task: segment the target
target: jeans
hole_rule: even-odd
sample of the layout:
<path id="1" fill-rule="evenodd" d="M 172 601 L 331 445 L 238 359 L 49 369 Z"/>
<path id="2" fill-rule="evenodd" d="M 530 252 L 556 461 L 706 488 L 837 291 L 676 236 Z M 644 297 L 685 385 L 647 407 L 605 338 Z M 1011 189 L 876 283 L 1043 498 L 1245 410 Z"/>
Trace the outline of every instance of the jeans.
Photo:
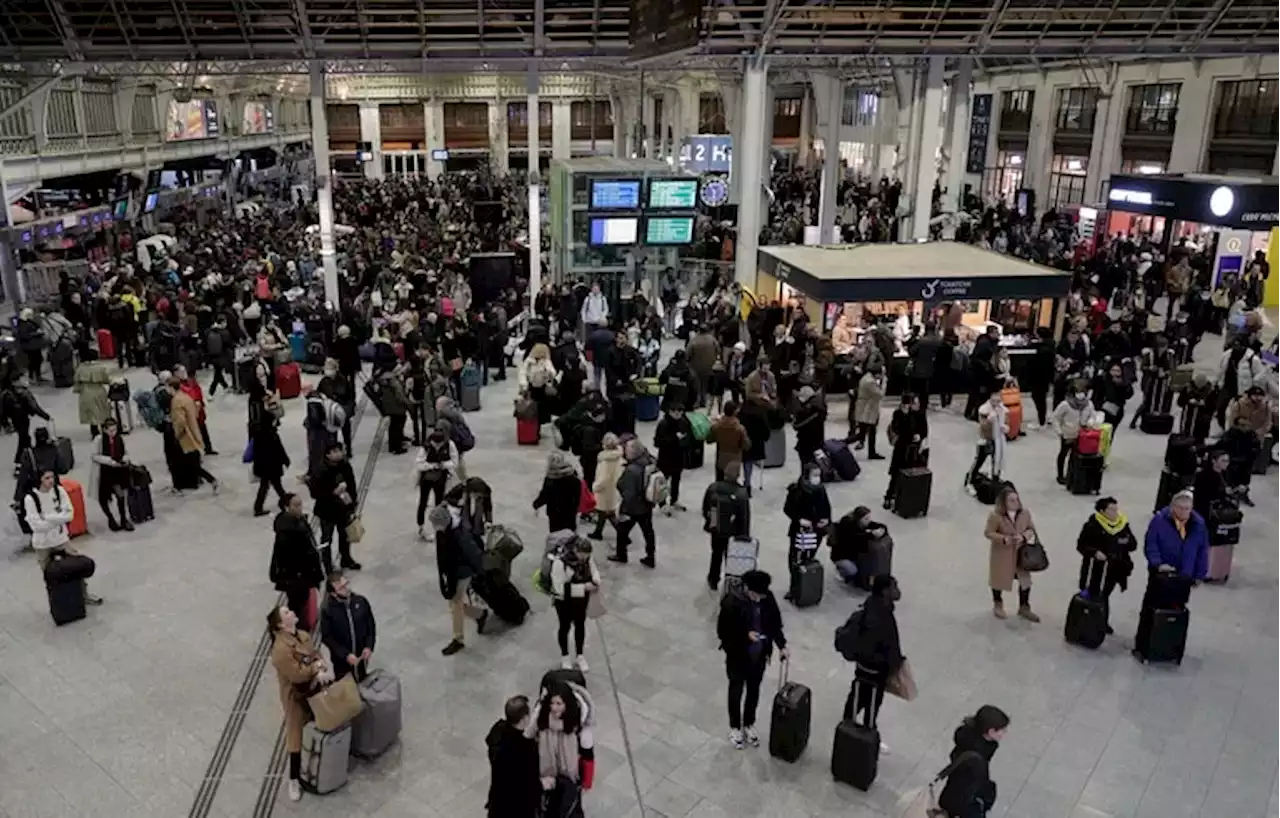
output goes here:
<path id="1" fill-rule="evenodd" d="M 617 526 L 617 555 L 625 560 L 627 556 L 627 550 L 630 544 L 630 534 L 634 527 L 639 526 L 645 540 L 646 558 L 653 559 L 656 551 L 656 536 L 653 526 L 653 519 L 652 512 L 629 517 Z"/>
<path id="2" fill-rule="evenodd" d="M 845 582 L 852 582 L 858 573 L 856 565 L 853 560 L 838 560 L 833 563 L 837 572 Z"/>
<path id="3" fill-rule="evenodd" d="M 557 640 L 562 656 L 569 656 L 568 637 L 571 626 L 574 632 L 575 654 L 581 656 L 584 651 L 586 617 L 588 597 L 555 600 L 554 605 L 558 620 Z"/>
<path id="4" fill-rule="evenodd" d="M 728 711 L 730 728 L 735 730 L 754 726 L 759 699 L 760 687 L 765 669 L 765 663 L 762 658 L 750 660 L 747 667 L 737 668 L 731 667 L 727 668 L 728 682 Z"/>

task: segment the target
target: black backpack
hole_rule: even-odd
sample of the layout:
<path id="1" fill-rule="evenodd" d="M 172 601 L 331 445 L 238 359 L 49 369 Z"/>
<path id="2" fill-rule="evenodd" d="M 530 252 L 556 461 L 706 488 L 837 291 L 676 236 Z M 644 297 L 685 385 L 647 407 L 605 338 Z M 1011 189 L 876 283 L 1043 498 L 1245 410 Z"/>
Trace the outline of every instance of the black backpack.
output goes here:
<path id="1" fill-rule="evenodd" d="M 713 507 L 709 516 L 708 529 L 722 535 L 731 536 L 737 533 L 740 506 L 736 492 L 731 488 L 727 489 L 717 485 L 713 490 Z"/>
<path id="2" fill-rule="evenodd" d="M 853 612 L 844 624 L 836 628 L 834 636 L 834 646 L 837 652 L 847 661 L 856 662 L 865 657 L 870 651 L 870 645 L 866 644 L 868 632 L 865 626 L 865 608 L 860 608 Z"/>

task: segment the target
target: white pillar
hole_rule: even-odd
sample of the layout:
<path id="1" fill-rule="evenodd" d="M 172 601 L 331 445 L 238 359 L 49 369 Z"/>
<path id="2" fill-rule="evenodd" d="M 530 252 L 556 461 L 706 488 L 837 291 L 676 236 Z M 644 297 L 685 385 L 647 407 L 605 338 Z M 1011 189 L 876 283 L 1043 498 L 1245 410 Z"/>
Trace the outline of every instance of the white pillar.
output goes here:
<path id="1" fill-rule="evenodd" d="M 841 173 L 839 148 L 844 86 L 839 77 L 822 77 L 819 86 L 825 100 L 824 111 L 826 121 L 823 126 L 824 153 L 817 224 L 819 228 L 819 244 L 836 243 L 835 229 Z"/>
<path id="2" fill-rule="evenodd" d="M 427 160 L 426 169 L 428 178 L 433 180 L 438 178 L 444 171 L 444 163 L 431 159 L 432 151 L 445 150 L 445 142 L 443 132 L 443 103 L 437 100 L 432 100 L 424 103 L 424 122 L 425 140 L 424 144 L 427 152 Z"/>
<path id="3" fill-rule="evenodd" d="M 800 124 L 800 129 L 797 148 L 797 162 L 800 167 L 807 168 L 812 150 L 813 132 L 813 110 L 812 89 L 807 86 L 803 89 L 801 101 Z"/>
<path id="4" fill-rule="evenodd" d="M 672 151 L 674 155 L 679 156 L 685 141 L 689 137 L 697 134 L 699 129 L 699 113 L 698 109 L 700 96 L 696 86 L 689 79 L 682 79 L 678 85 L 677 100 L 672 119 L 672 136 L 673 140 Z"/>
<path id="5" fill-rule="evenodd" d="M 745 156 L 740 155 L 738 146 L 742 143 L 743 113 L 743 96 L 744 90 L 742 84 L 725 82 L 721 87 L 721 95 L 727 128 L 730 132 L 732 152 L 731 157 L 730 202 L 735 204 L 741 201 Z"/>
<path id="6" fill-rule="evenodd" d="M 945 135 L 950 145 L 944 211 L 956 212 L 960 211 L 963 183 L 967 161 L 968 138 L 970 123 L 970 90 L 972 75 L 972 61 L 965 59 L 960 64 L 951 82 L 951 97 L 948 116 L 951 120 L 950 133 Z"/>
<path id="7" fill-rule="evenodd" d="M 529 162 L 528 199 L 529 283 L 530 309 L 532 315 L 533 301 L 541 291 L 541 233 L 539 173 L 539 93 L 539 78 L 536 71 L 531 71 L 528 76 L 527 116 L 528 126 Z"/>
<path id="8" fill-rule="evenodd" d="M 1110 175 L 1106 149 L 1106 137 L 1109 131 L 1109 120 L 1113 117 L 1122 116 L 1123 108 L 1117 105 L 1112 106 L 1112 98 L 1108 95 L 1101 97 L 1097 100 L 1086 175 L 1083 204 L 1092 206 L 1100 201 L 1102 184 Z"/>
<path id="9" fill-rule="evenodd" d="M 571 135 L 572 127 L 571 104 L 569 100 L 563 99 L 556 99 L 552 105 L 552 159 L 567 159 L 571 158 Z"/>
<path id="10" fill-rule="evenodd" d="M 1171 173 L 1200 173 L 1205 156 L 1214 89 L 1214 79 L 1205 71 L 1184 80 L 1179 93 L 1177 116 L 1167 171 Z"/>
<path id="11" fill-rule="evenodd" d="M 1038 213 L 1043 213 L 1048 209 L 1049 187 L 1048 179 L 1053 149 L 1054 116 L 1056 101 L 1052 86 L 1042 78 L 1036 86 L 1032 106 L 1027 155 L 1025 163 L 1026 171 L 1022 187 L 1033 189 L 1035 196 L 1035 208 Z"/>
<path id="12" fill-rule="evenodd" d="M 330 164 L 325 95 L 325 80 L 323 63 L 317 61 L 312 64 L 310 72 L 310 96 L 312 137 L 316 182 L 320 241 L 325 297 L 335 308 L 341 303 L 339 289 L 334 236 L 334 216 L 332 200 L 332 181 Z"/>
<path id="13" fill-rule="evenodd" d="M 505 175 L 509 169 L 509 150 L 507 130 L 505 101 L 498 99 L 488 101 L 488 117 L 490 160 L 491 167 L 496 174 Z"/>
<path id="14" fill-rule="evenodd" d="M 373 160 L 364 164 L 364 174 L 367 179 L 380 179 L 384 177 L 384 165 L 382 157 L 382 142 L 380 128 L 380 108 L 377 102 L 359 102 L 360 141 L 368 142 L 373 155 Z"/>
<path id="15" fill-rule="evenodd" d="M 928 239 L 933 189 L 937 180 L 937 167 L 936 156 L 941 140 L 941 108 L 943 89 L 943 73 L 945 57 L 930 57 L 922 99 L 920 119 L 919 155 L 917 162 L 915 195 L 912 204 L 912 239 Z"/>
<path id="16" fill-rule="evenodd" d="M 653 159 L 659 157 L 659 139 L 655 130 L 655 99 L 652 94 L 648 93 L 641 96 L 642 109 L 641 113 L 643 129 L 641 136 L 642 140 L 639 153 L 644 158 Z"/>
<path id="17" fill-rule="evenodd" d="M 742 194 L 739 208 L 735 266 L 735 277 L 738 283 L 754 289 L 756 280 L 758 240 L 765 213 L 762 187 L 771 121 L 767 107 L 768 97 L 767 68 L 763 65 L 749 67 L 744 73 L 742 87 L 742 117 L 741 138 L 734 144 L 734 163 L 742 172 L 734 174 L 743 176 L 741 187 Z"/>
<path id="18" fill-rule="evenodd" d="M 615 158 L 630 158 L 627 150 L 628 136 L 627 124 L 631 118 L 628 114 L 627 106 L 623 97 L 615 94 L 608 97 L 611 110 L 613 123 L 612 144 L 612 153 Z"/>

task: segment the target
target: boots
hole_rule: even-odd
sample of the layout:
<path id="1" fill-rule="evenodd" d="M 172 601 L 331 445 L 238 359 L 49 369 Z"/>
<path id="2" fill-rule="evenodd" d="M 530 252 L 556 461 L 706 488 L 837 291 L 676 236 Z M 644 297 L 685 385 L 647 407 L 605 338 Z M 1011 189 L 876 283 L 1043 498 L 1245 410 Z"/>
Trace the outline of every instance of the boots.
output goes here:
<path id="1" fill-rule="evenodd" d="M 1019 588 L 1019 604 L 1018 617 L 1032 623 L 1036 623 L 1040 621 L 1040 617 L 1031 610 L 1029 603 L 1030 589 Z"/>

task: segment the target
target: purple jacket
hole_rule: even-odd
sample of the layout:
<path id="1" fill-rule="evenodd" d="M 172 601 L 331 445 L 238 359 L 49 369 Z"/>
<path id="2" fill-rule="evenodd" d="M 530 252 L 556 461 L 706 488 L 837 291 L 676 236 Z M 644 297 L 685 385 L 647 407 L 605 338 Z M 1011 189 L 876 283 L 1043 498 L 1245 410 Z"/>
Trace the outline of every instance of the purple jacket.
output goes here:
<path id="1" fill-rule="evenodd" d="M 1186 526 L 1187 531 L 1185 539 L 1179 534 L 1172 518 L 1170 509 L 1166 507 L 1158 512 L 1149 524 L 1145 536 L 1144 551 L 1150 568 L 1158 568 L 1162 565 L 1171 565 L 1182 576 L 1200 580 L 1207 576 L 1209 543 L 1208 529 L 1202 517 L 1197 512 L 1192 511 Z"/>

